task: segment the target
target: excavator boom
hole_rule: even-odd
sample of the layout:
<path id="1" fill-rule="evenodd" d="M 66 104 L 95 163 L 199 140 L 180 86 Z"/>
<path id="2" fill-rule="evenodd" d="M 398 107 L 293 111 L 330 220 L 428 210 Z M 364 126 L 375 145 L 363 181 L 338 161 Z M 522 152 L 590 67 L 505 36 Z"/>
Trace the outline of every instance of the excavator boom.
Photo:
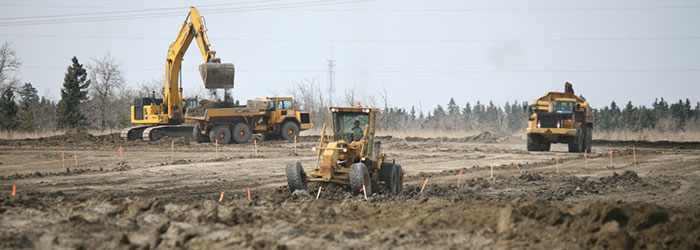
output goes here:
<path id="1" fill-rule="evenodd" d="M 155 93 L 152 97 L 136 98 L 131 109 L 131 123 L 138 126 L 125 129 L 122 133 L 122 137 L 129 140 L 142 139 L 148 141 L 152 141 L 164 136 L 173 137 L 188 136 L 194 125 L 186 123 L 184 116 L 185 110 L 190 106 L 196 106 L 196 101 L 188 100 L 183 102 L 180 76 L 183 57 L 191 42 L 196 39 L 199 48 L 204 61 L 199 67 L 205 88 L 233 88 L 234 68 L 233 63 L 221 63 L 219 58 L 215 58 L 216 52 L 210 49 L 211 44 L 207 35 L 207 29 L 203 18 L 195 7 L 190 7 L 189 13 L 185 19 L 174 42 L 169 47 L 166 60 L 163 99 L 155 99 Z"/>

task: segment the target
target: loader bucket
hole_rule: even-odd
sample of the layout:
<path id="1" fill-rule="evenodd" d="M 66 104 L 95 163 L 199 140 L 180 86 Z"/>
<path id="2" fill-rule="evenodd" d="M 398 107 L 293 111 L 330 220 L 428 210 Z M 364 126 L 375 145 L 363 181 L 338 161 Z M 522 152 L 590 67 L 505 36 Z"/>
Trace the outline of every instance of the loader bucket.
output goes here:
<path id="1" fill-rule="evenodd" d="M 199 70 L 203 80 L 205 88 L 209 89 L 226 88 L 234 88 L 234 65 L 231 63 L 204 63 L 199 66 Z"/>

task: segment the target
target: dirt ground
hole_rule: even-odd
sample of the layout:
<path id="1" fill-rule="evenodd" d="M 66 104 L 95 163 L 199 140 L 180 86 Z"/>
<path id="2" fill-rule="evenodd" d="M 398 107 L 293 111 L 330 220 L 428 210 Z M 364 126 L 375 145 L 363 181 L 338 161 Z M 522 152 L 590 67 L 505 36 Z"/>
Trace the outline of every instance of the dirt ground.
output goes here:
<path id="1" fill-rule="evenodd" d="M 178 248 L 201 249 L 240 248 L 265 249 L 412 249 L 423 247 L 458 249 L 550 248 L 555 249 L 700 249 L 700 143 L 595 141 L 589 155 L 566 153 L 566 145 L 554 145 L 551 152 L 526 152 L 524 141 L 504 135 L 486 133 L 464 138 L 379 138 L 388 157 L 402 166 L 405 172 L 405 190 L 397 196 L 380 189 L 366 201 L 363 196 L 352 196 L 347 187 L 325 184 L 319 199 L 315 200 L 319 185 L 310 185 L 306 192 L 290 193 L 286 187 L 284 164 L 299 160 L 308 171 L 316 158 L 311 150 L 319 137 L 302 136 L 294 154 L 294 143 L 285 141 L 265 141 L 257 144 L 229 145 L 200 144 L 181 139 L 152 142 L 125 142 L 116 135 L 92 136 L 82 132 L 39 139 L 0 140 L 0 248 L 81 249 L 163 249 Z M 10 196 L 13 184 L 17 187 L 16 196 Z M 427 178 L 428 182 L 422 194 L 419 189 Z M 253 198 L 248 200 L 248 188 Z"/>

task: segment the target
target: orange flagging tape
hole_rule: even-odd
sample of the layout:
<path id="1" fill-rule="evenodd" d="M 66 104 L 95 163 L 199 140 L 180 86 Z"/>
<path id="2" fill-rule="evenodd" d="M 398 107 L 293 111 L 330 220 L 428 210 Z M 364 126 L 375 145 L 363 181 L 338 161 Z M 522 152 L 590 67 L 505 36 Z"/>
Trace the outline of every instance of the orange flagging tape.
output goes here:
<path id="1" fill-rule="evenodd" d="M 11 196 L 15 196 L 16 194 L 16 187 L 17 186 L 13 185 L 13 189 L 11 195 Z"/>
<path id="2" fill-rule="evenodd" d="M 247 188 L 248 199 L 250 202 L 251 198 L 251 192 L 249 188 Z"/>
<path id="3" fill-rule="evenodd" d="M 219 202 L 222 202 L 224 198 L 224 192 L 221 192 Z"/>
<path id="4" fill-rule="evenodd" d="M 118 149 L 118 152 L 123 152 L 123 148 L 121 145 Z"/>

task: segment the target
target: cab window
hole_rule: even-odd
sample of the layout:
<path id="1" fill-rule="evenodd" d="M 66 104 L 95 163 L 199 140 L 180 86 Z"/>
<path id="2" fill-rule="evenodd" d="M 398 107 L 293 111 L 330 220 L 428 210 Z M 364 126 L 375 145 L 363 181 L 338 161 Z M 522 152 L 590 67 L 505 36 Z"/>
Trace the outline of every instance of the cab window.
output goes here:
<path id="1" fill-rule="evenodd" d="M 278 101 L 277 104 L 277 109 L 293 109 L 292 105 L 292 101 L 290 100 L 286 100 L 282 101 Z"/>
<path id="2" fill-rule="evenodd" d="M 574 107 L 574 106 L 573 102 L 557 102 L 556 111 L 557 113 L 564 114 L 569 114 L 573 113 Z"/>

